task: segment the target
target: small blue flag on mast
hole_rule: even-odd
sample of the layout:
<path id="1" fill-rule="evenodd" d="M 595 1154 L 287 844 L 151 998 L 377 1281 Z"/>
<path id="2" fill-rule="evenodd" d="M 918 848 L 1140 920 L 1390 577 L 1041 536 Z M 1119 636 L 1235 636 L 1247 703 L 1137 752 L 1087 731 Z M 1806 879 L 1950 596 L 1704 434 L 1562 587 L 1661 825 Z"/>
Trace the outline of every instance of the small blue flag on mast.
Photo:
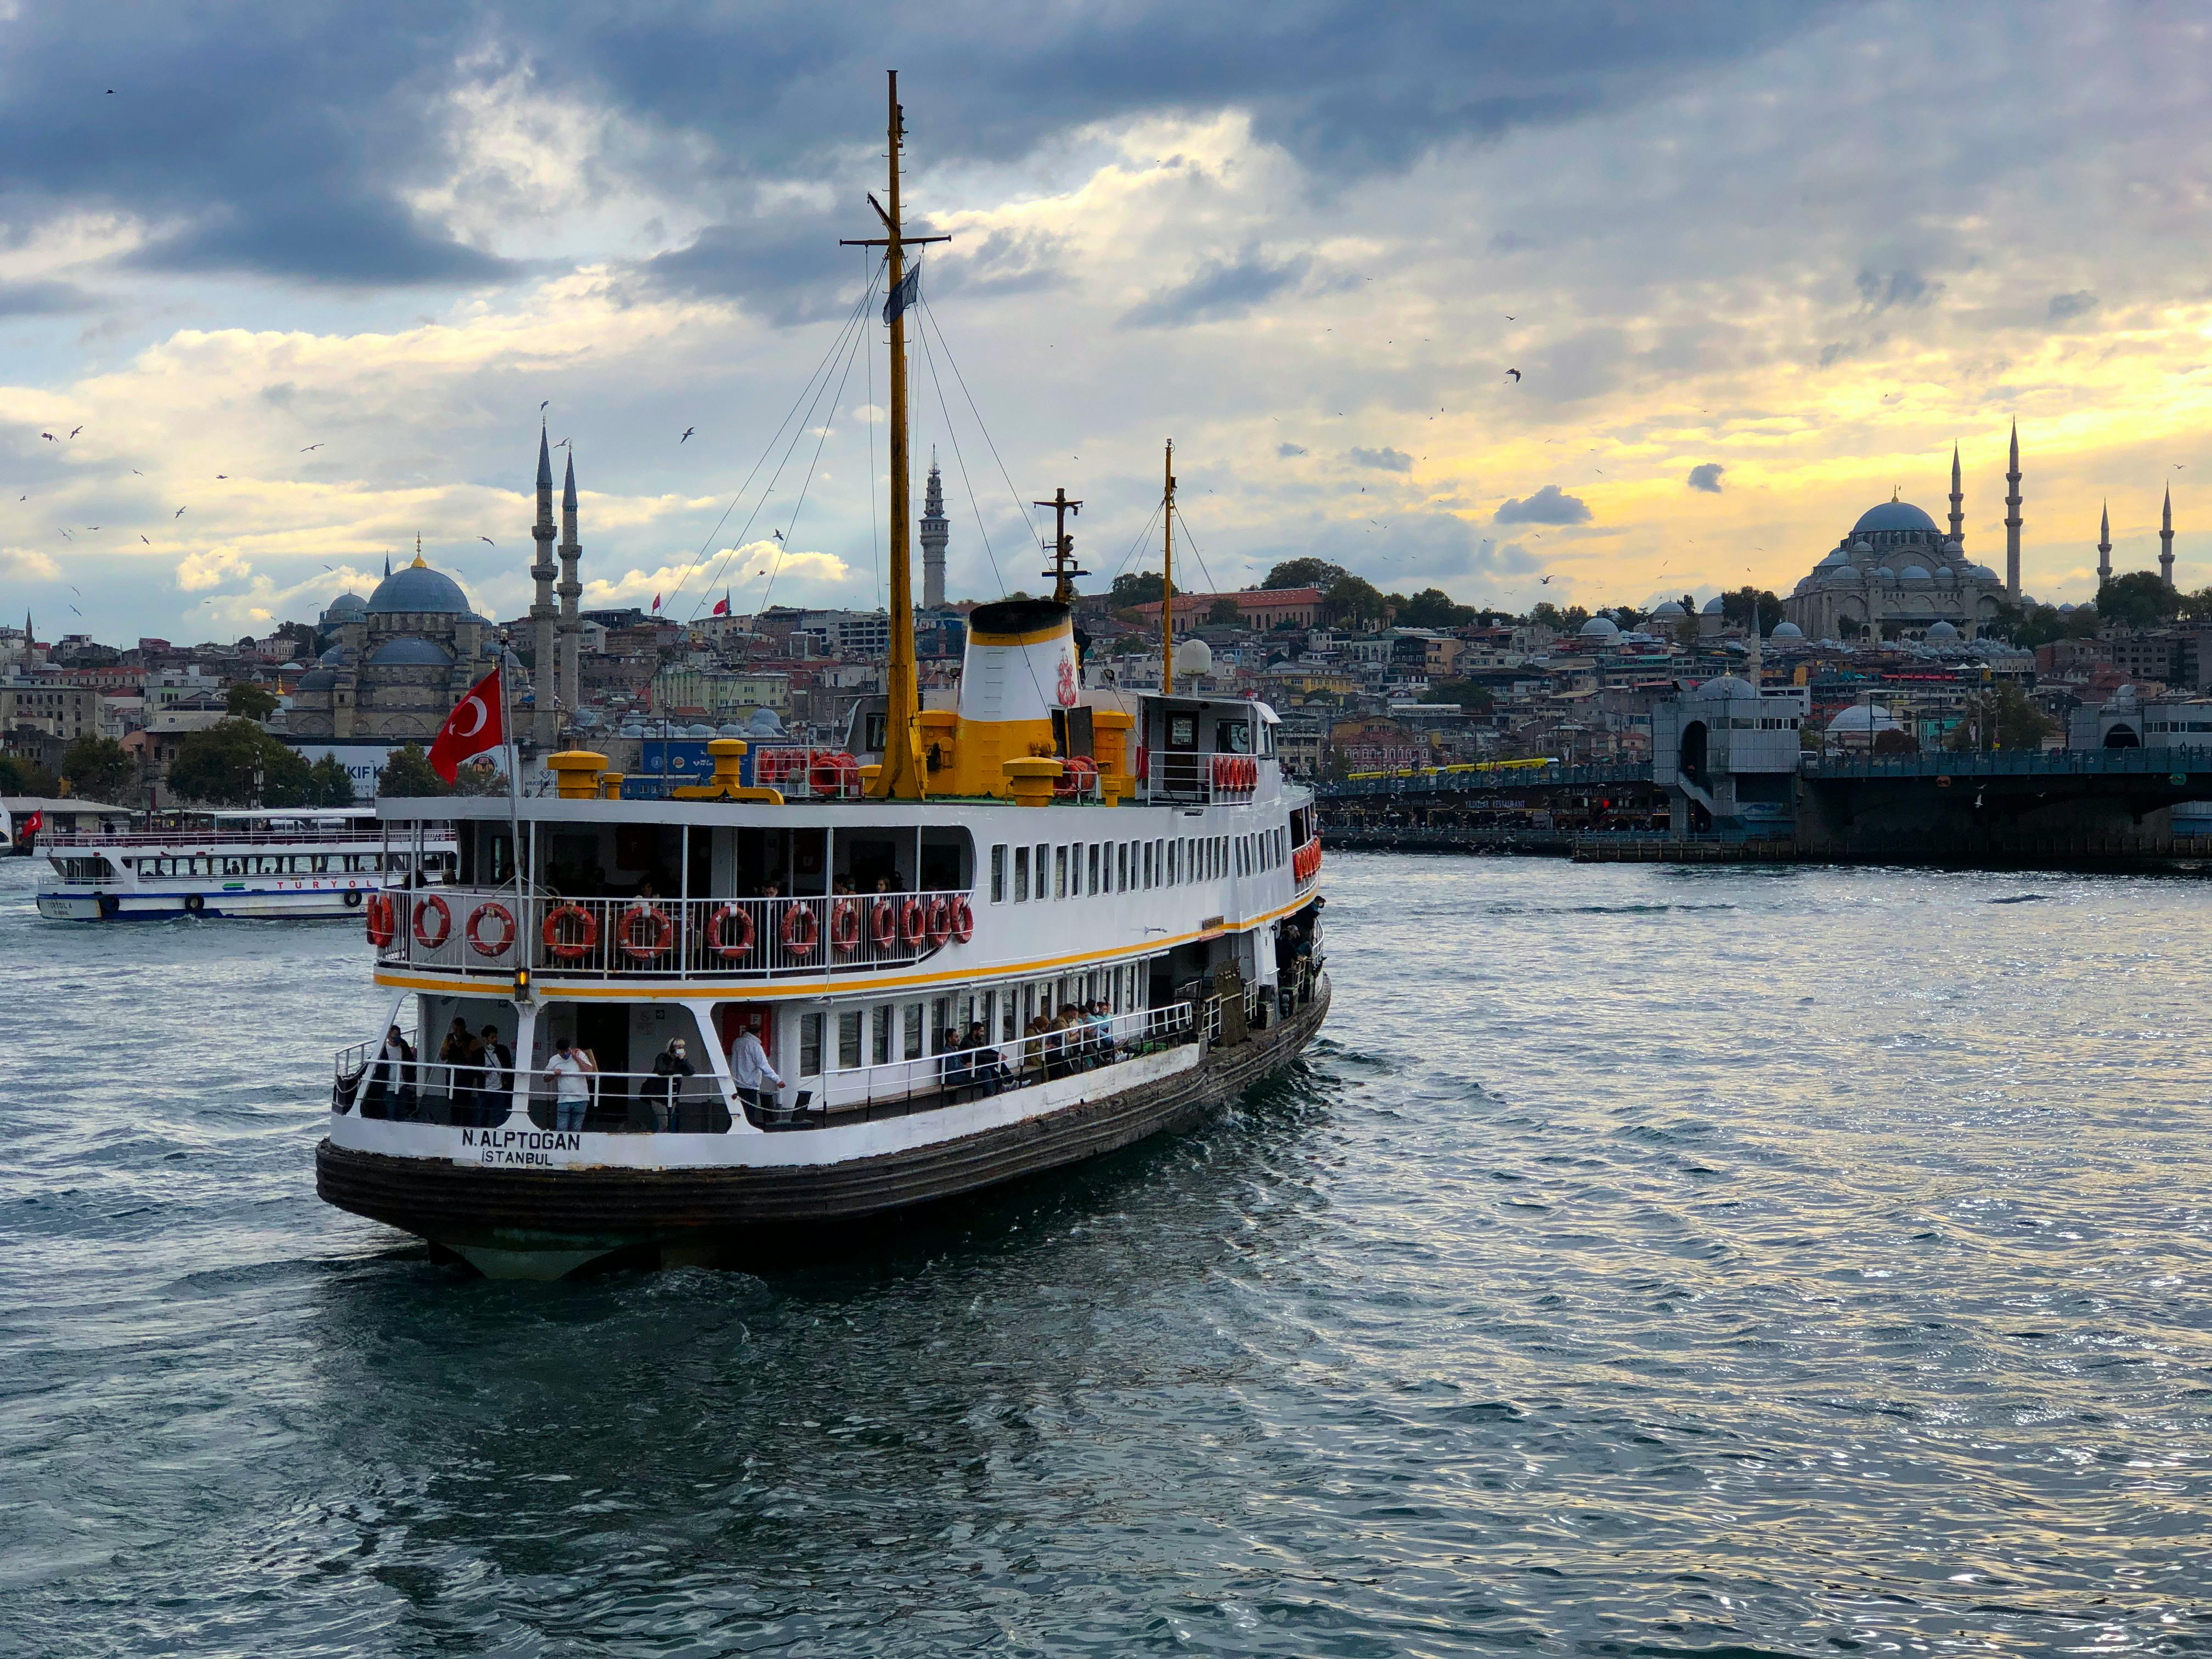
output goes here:
<path id="1" fill-rule="evenodd" d="M 913 305 L 918 296 L 921 265 L 918 262 L 905 273 L 900 283 L 890 292 L 884 304 L 882 314 L 884 322 L 888 325 Z"/>

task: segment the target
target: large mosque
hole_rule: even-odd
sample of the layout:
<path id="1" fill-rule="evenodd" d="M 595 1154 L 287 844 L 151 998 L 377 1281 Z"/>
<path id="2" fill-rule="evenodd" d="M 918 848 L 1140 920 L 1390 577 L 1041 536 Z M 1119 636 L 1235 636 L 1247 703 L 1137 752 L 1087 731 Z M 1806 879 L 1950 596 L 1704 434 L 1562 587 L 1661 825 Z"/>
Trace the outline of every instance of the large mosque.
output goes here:
<path id="1" fill-rule="evenodd" d="M 1959 453 L 1954 447 L 1948 533 L 1919 507 L 1895 499 L 1869 509 L 1784 601 L 1786 621 L 1808 639 L 1850 643 L 1884 637 L 1972 638 L 1998 614 L 2000 605 L 2020 601 L 2021 473 L 2016 427 L 2009 452 L 2006 576 L 1968 559 L 1963 547 L 1963 494 Z"/>
<path id="2" fill-rule="evenodd" d="M 394 744 L 431 740 L 468 689 L 503 660 L 509 665 L 518 718 L 526 686 L 518 659 L 506 651 L 496 624 L 476 612 L 458 581 L 427 564 L 418 544 L 413 563 L 387 574 L 369 597 L 342 593 L 322 615 L 321 628 L 336 640 L 294 690 L 287 732 L 293 741 Z M 550 694 L 534 698 L 522 736 L 540 750 L 556 746 L 561 714 L 577 707 L 580 686 L 577 504 L 573 451 L 567 468 L 556 549 L 550 449 L 541 431 L 532 574 L 538 592 L 530 612 L 538 672 L 534 681 Z"/>

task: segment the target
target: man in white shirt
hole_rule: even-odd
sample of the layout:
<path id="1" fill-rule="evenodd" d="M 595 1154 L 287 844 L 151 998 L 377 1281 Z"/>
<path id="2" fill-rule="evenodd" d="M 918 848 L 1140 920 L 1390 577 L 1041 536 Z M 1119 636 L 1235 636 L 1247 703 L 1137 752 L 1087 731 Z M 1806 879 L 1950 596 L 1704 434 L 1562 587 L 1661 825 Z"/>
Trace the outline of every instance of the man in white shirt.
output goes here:
<path id="1" fill-rule="evenodd" d="M 732 1081 L 742 1102 L 759 1110 L 770 1103 L 763 1098 L 763 1080 L 771 1080 L 779 1091 L 786 1082 L 770 1064 L 757 1034 L 749 1028 L 741 1030 L 732 1046 L 730 1060 Z"/>
<path id="2" fill-rule="evenodd" d="M 582 1131 L 590 1097 L 589 1076 L 596 1073 L 597 1067 L 589 1052 L 574 1047 L 568 1037 L 556 1039 L 555 1053 L 545 1064 L 544 1073 L 554 1080 L 556 1094 L 556 1129 L 562 1131 Z"/>

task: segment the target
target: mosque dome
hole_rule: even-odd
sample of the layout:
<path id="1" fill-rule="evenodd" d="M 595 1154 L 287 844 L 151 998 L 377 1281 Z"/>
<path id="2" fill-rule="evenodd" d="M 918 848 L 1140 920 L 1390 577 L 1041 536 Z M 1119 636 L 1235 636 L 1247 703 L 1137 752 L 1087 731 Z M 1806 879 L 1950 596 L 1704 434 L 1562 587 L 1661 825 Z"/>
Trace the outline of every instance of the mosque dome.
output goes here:
<path id="1" fill-rule="evenodd" d="M 341 594 L 331 601 L 324 612 L 322 622 L 325 628 L 364 620 L 369 601 L 356 593 L 349 592 Z"/>
<path id="2" fill-rule="evenodd" d="M 1925 637 L 1931 641 L 1956 641 L 1960 636 L 1958 629 L 1948 621 L 1938 620 L 1927 629 Z"/>
<path id="3" fill-rule="evenodd" d="M 1718 616 L 1724 613 L 1724 606 L 1722 596 L 1717 594 L 1707 600 L 1701 609 L 1700 615 Z"/>
<path id="4" fill-rule="evenodd" d="M 318 660 L 320 666 L 335 669 L 348 665 L 350 659 L 350 652 L 347 647 L 334 645 L 320 655 Z"/>
<path id="5" fill-rule="evenodd" d="M 781 737 L 787 734 L 779 719 L 773 710 L 763 708 L 755 710 L 748 722 L 755 737 Z"/>
<path id="6" fill-rule="evenodd" d="M 1988 566 L 1980 564 L 1974 564 L 1968 567 L 1970 573 L 1978 579 L 1994 583 L 2000 580 L 1995 571 Z"/>
<path id="7" fill-rule="evenodd" d="M 1850 561 L 1847 548 L 1838 546 L 1820 561 L 1816 568 L 1826 568 L 1844 566 Z"/>
<path id="8" fill-rule="evenodd" d="M 1934 537 L 1937 528 L 1933 520 L 1923 511 L 1912 504 L 1893 501 L 1876 505 L 1863 514 L 1854 526 L 1854 534 L 1885 532 L 1921 532 Z"/>
<path id="9" fill-rule="evenodd" d="M 365 605 L 366 614 L 373 615 L 427 613 L 471 614 L 471 607 L 459 586 L 451 578 L 423 563 L 418 555 L 416 562 L 386 576 Z"/>
<path id="10" fill-rule="evenodd" d="M 1955 574 L 1948 565 L 1938 565 L 1933 572 L 1935 579 L 1942 580 L 1951 580 Z"/>
<path id="11" fill-rule="evenodd" d="M 1893 581 L 1898 579 L 1896 571 L 1888 566 L 1878 568 L 1874 574 L 1878 580 Z"/>
<path id="12" fill-rule="evenodd" d="M 368 665 L 381 667 L 422 666 L 446 668 L 451 665 L 453 659 L 441 647 L 428 640 L 404 635 L 390 639 L 373 651 L 367 659 Z"/>
<path id="13" fill-rule="evenodd" d="M 1699 695 L 1709 697 L 1723 697 L 1731 699 L 1755 699 L 1759 696 L 1758 690 L 1745 680 L 1731 674 L 1724 674 L 1704 683 L 1698 689 Z"/>
<path id="14" fill-rule="evenodd" d="M 1786 621 L 1776 625 L 1770 638 L 1776 640 L 1802 640 L 1803 636 L 1802 631 L 1796 623 Z"/>
<path id="15" fill-rule="evenodd" d="M 327 691 L 333 689 L 337 684 L 337 676 L 332 670 L 325 667 L 318 667 L 304 675 L 294 688 L 296 692 Z"/>
<path id="16" fill-rule="evenodd" d="M 1871 543 L 1863 536 L 1852 543 L 1850 550 L 1852 554 L 1870 554 L 1874 550 Z"/>
<path id="17" fill-rule="evenodd" d="M 1664 602 L 1654 610 L 1651 615 L 1653 620 L 1680 618 L 1688 615 L 1680 601 L 1670 599 Z"/>
<path id="18" fill-rule="evenodd" d="M 1611 640 L 1619 636 L 1620 631 L 1617 625 L 1609 619 L 1602 617 L 1593 617 L 1583 624 L 1579 631 L 1580 637 L 1595 640 Z"/>
<path id="19" fill-rule="evenodd" d="M 1860 735 L 1899 730 L 1898 723 L 1887 709 L 1869 704 L 1853 704 L 1842 710 L 1832 720 L 1826 730 L 1832 735 Z"/>
<path id="20" fill-rule="evenodd" d="M 2075 611 L 2076 607 L 2073 603 L 2065 603 L 2057 607 L 2060 615 L 2070 615 Z"/>
<path id="21" fill-rule="evenodd" d="M 1924 567 L 1915 564 L 1906 566 L 1902 573 L 1902 580 L 1926 581 L 1932 580 L 1930 574 Z"/>
<path id="22" fill-rule="evenodd" d="M 2107 704 L 2124 703 L 2134 703 L 2137 698 L 2136 688 L 2131 684 L 2124 684 L 2114 689 L 2107 699 Z"/>

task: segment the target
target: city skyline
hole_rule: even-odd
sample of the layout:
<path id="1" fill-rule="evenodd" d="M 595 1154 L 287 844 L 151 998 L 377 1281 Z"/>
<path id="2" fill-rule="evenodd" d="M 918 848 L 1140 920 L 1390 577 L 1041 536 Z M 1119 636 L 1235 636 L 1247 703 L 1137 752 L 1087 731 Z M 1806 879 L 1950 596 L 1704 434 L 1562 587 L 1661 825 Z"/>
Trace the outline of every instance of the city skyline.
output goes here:
<path id="1" fill-rule="evenodd" d="M 9 245 L 1 262 L 1 601 L 53 632 L 229 637 L 314 613 L 417 535 L 489 616 L 526 607 L 538 404 L 574 447 L 587 524 L 585 605 L 648 605 L 702 549 L 721 562 L 714 524 L 862 286 L 862 265 L 835 240 L 862 226 L 881 61 L 906 68 L 915 211 L 957 239 L 927 264 L 924 296 L 961 373 L 918 384 L 915 453 L 944 453 L 953 595 L 1036 586 L 1020 503 L 1062 484 L 1087 501 L 1079 547 L 1103 587 L 1155 504 L 1159 441 L 1175 435 L 1197 587 L 1247 586 L 1279 559 L 1316 554 L 1393 587 L 1524 611 L 1540 598 L 1593 606 L 1753 585 L 1785 593 L 1851 519 L 1894 490 L 1940 518 L 1960 446 L 1969 555 L 2002 569 L 2006 429 L 2021 425 L 2025 592 L 2051 602 L 2094 592 L 2098 510 L 2111 501 L 2116 570 L 2155 568 L 2160 495 L 2174 488 L 2179 586 L 2205 586 L 2195 503 L 2212 301 L 2191 263 L 2205 207 L 2184 185 L 2208 135 L 2186 74 L 2201 28 L 2108 7 L 2051 13 L 1741 6 L 1601 31 L 1571 5 L 1536 23 L 1402 22 L 1370 53 L 1349 10 L 1240 52 L 1173 14 L 1061 20 L 1020 46 L 884 20 L 757 24 L 750 57 L 720 64 L 726 27 L 689 13 L 627 41 L 559 13 L 398 26 L 343 75 L 307 64 L 319 24 L 240 49 L 241 11 L 102 39 L 36 13 L 13 18 Z M 685 583 L 822 605 L 879 603 L 865 367 L 855 364 L 827 428 L 806 513 L 790 525 L 787 490 L 726 563 Z M 246 76 L 277 92 L 258 114 L 236 107 Z M 964 392 L 983 408 L 996 456 L 966 416 Z"/>

